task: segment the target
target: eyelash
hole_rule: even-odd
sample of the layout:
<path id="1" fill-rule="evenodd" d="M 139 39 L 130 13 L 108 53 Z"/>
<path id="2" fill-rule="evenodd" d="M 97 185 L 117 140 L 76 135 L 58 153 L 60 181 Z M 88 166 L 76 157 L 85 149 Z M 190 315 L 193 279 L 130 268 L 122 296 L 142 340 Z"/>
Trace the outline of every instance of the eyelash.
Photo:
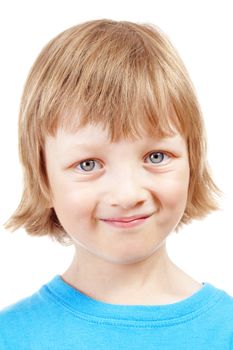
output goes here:
<path id="1" fill-rule="evenodd" d="M 167 162 L 171 157 L 171 155 L 166 152 L 158 151 L 154 151 L 150 153 L 146 156 L 146 158 L 153 154 L 162 154 L 163 156 L 162 163 L 164 159 L 166 157 L 168 157 Z M 74 167 L 77 168 L 77 166 L 83 163 L 90 161 L 98 161 L 95 159 L 88 158 L 90 159 L 85 159 L 75 164 Z M 78 169 L 81 170 L 83 172 L 88 174 L 93 172 L 92 170 L 90 171 L 86 171 L 82 169 Z M 150 163 L 152 164 L 160 166 L 161 163 Z M 167 163 L 166 161 L 165 166 Z"/>

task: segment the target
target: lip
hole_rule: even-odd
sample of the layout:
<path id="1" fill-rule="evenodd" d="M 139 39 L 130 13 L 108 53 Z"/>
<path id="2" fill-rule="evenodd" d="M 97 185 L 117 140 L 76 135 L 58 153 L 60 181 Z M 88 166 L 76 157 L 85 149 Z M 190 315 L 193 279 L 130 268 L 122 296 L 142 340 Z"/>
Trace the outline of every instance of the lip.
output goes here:
<path id="1" fill-rule="evenodd" d="M 140 215 L 128 217 L 121 217 L 105 219 L 101 219 L 101 220 L 111 222 L 127 222 L 125 223 L 131 222 L 135 220 L 143 219 L 147 218 L 153 214 L 146 214 L 144 215 Z"/>
<path id="2" fill-rule="evenodd" d="M 137 226 L 142 224 L 147 221 L 147 220 L 152 214 L 151 215 L 143 216 L 137 216 L 125 218 L 118 218 L 110 219 L 104 220 L 106 219 L 102 219 L 100 220 L 105 222 L 105 223 L 114 227 L 123 228 L 129 228 Z M 135 219 L 132 219 L 133 218 Z M 119 220 L 120 219 L 122 220 Z"/>
<path id="3" fill-rule="evenodd" d="M 101 220 L 103 221 L 107 224 L 113 226 L 113 227 L 124 228 L 131 228 L 142 224 L 146 221 L 147 221 L 149 217 L 140 218 L 135 220 L 126 222 L 121 221 L 117 221 Z"/>

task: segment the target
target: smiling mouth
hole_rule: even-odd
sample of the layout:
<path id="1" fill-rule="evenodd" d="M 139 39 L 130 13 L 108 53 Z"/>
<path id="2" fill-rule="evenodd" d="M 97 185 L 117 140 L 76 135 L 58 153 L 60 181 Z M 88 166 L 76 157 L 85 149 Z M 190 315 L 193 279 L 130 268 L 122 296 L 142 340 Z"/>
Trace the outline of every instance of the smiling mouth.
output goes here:
<path id="1" fill-rule="evenodd" d="M 100 220 L 102 221 L 109 225 L 110 225 L 114 227 L 127 228 L 135 227 L 140 225 L 144 223 L 148 220 L 150 216 L 146 216 L 148 217 L 143 217 L 135 219 L 128 221 L 109 220 Z"/>
<path id="2" fill-rule="evenodd" d="M 150 217 L 153 213 L 149 214 L 145 214 L 137 215 L 126 217 L 120 217 L 106 218 L 100 220 L 115 222 L 131 222 L 135 220 L 142 219 Z"/>

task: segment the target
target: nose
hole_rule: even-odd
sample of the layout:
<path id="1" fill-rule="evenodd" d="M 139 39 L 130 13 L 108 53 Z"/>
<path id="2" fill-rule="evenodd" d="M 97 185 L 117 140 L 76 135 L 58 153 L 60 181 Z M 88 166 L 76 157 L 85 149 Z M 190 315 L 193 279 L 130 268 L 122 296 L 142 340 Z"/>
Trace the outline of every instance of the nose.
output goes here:
<path id="1" fill-rule="evenodd" d="M 120 175 L 116 176 L 114 181 L 111 182 L 106 193 L 106 200 L 110 206 L 118 207 L 129 210 L 130 209 L 141 205 L 148 200 L 148 191 L 145 186 L 145 176 L 144 180 L 132 172 L 123 171 Z"/>

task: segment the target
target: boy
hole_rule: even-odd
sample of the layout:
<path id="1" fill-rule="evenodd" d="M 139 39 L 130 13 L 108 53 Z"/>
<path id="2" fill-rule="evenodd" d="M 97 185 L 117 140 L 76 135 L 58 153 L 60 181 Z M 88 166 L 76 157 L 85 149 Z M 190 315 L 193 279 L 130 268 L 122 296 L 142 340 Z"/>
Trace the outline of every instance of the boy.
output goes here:
<path id="1" fill-rule="evenodd" d="M 233 349 L 233 297 L 208 283 L 199 283 L 189 276 L 172 262 L 166 251 L 166 240 L 170 233 L 193 219 L 199 219 L 218 208 L 214 196 L 220 192 L 211 178 L 207 166 L 204 126 L 199 106 L 188 74 L 178 54 L 164 34 L 155 26 L 109 20 L 96 20 L 83 23 L 65 31 L 49 42 L 39 55 L 29 74 L 22 99 L 19 123 L 19 150 L 26 177 L 21 204 L 5 227 L 14 230 L 23 226 L 30 235 L 49 235 L 63 244 L 75 244 L 75 255 L 71 264 L 62 276 L 57 275 L 36 293 L 2 310 L 0 314 L 0 349 L 144 349 Z"/>

